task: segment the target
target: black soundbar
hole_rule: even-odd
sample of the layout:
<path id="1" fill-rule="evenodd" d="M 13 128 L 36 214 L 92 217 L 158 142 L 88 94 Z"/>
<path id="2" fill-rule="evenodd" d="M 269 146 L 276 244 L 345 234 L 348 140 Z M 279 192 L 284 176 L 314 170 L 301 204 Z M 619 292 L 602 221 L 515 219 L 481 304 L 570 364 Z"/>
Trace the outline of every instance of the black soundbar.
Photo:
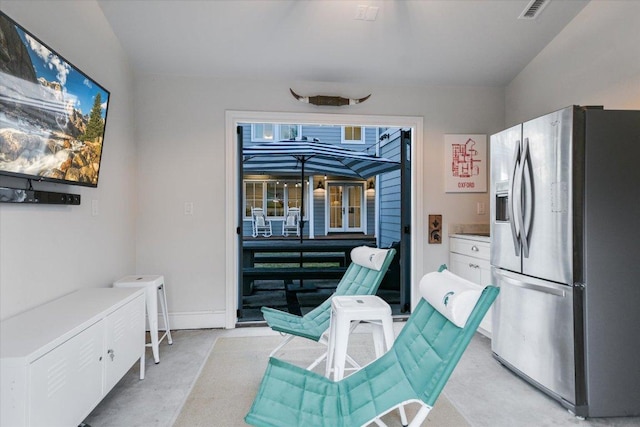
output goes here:
<path id="1" fill-rule="evenodd" d="M 31 190 L 17 189 L 5 187 L 0 187 L 0 202 L 7 203 L 50 204 L 75 205 L 80 205 L 81 201 L 81 196 L 77 194 L 62 193 L 45 191 Z"/>

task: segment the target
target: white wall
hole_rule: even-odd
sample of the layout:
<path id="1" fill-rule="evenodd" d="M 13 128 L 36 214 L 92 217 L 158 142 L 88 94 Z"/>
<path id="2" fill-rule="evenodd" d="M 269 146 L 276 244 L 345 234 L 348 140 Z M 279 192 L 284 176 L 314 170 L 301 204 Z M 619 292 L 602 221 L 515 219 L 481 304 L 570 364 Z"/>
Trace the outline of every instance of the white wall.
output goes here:
<path id="1" fill-rule="evenodd" d="M 640 109 L 640 1 L 616 1 L 594 0 L 589 3 L 574 19 L 511 83 L 506 90 L 506 125 L 512 125 L 570 105 L 602 105 L 608 109 Z"/>
<path id="2" fill-rule="evenodd" d="M 423 179 L 415 188 L 425 196 L 419 220 L 423 225 L 429 213 L 443 213 L 445 231 L 451 223 L 488 223 L 489 217 L 475 215 L 475 201 L 488 201 L 488 194 L 444 194 L 443 189 L 443 134 L 448 133 L 494 133 L 508 125 L 573 103 L 602 104 L 610 108 L 640 108 L 638 32 L 633 20 L 639 15 L 639 2 L 591 2 L 557 38 L 511 83 L 505 92 L 502 88 L 350 86 L 305 82 L 269 82 L 159 76 L 137 76 L 132 86 L 130 70 L 118 44 L 95 2 L 59 1 L 0 1 L 3 10 L 112 92 L 99 189 L 48 185 L 46 189 L 81 193 L 84 202 L 78 207 L 0 205 L 0 317 L 4 318 L 80 287 L 106 286 L 125 273 L 161 273 L 167 277 L 170 309 L 178 327 L 221 326 L 225 307 L 226 265 L 234 254 L 225 253 L 225 110 L 338 113 L 424 117 L 422 157 Z M 288 91 L 290 86 L 300 94 L 337 94 L 356 98 L 372 92 L 372 98 L 360 105 L 333 109 L 310 106 L 294 101 Z M 447 261 L 447 240 L 441 245 L 428 245 L 424 236 L 414 235 L 424 247 L 422 259 L 413 260 L 424 273 Z M 185 217 L 183 210 L 185 201 L 194 202 L 194 215 Z M 91 217 L 91 199 L 99 200 L 100 215 Z M 135 93 L 135 118 L 132 106 L 132 88 Z M 135 151 L 133 123 L 137 127 Z"/>
<path id="3" fill-rule="evenodd" d="M 602 104 L 609 108 L 640 108 L 638 37 L 639 2 L 596 1 L 589 4 L 574 20 L 507 88 L 503 103 L 503 90 L 498 88 L 350 86 L 305 82 L 224 81 L 205 78 L 142 76 L 136 79 L 137 118 L 140 128 L 140 214 L 138 218 L 138 272 L 162 271 L 168 277 L 171 311 L 182 316 L 180 324 L 222 325 L 225 303 L 225 266 L 234 255 L 224 253 L 225 213 L 223 194 L 225 178 L 224 110 L 337 113 L 425 117 L 422 154 L 423 182 L 418 182 L 415 190 L 424 195 L 423 212 L 418 220 L 423 226 L 429 213 L 443 213 L 445 232 L 451 223 L 488 223 L 489 217 L 475 215 L 476 201 L 488 201 L 488 194 L 444 194 L 443 189 L 443 134 L 448 133 L 493 133 L 511 124 L 572 104 Z M 360 105 L 341 109 L 318 108 L 295 102 L 288 92 L 289 87 L 304 95 L 329 94 L 357 97 L 372 93 L 372 98 Z M 424 249 L 421 259 L 413 260 L 424 273 L 447 261 L 448 244 L 446 234 L 443 245 L 428 245 L 424 237 L 414 234 Z M 183 215 L 185 201 L 194 201 L 194 216 Z"/>
<path id="4" fill-rule="evenodd" d="M 133 133 L 132 86 L 132 73 L 119 44 L 95 2 L 62 1 L 13 1 L 1 0 L 0 9 L 111 92 L 99 186 L 95 188 L 41 183 L 33 184 L 36 189 L 80 194 L 82 198 L 81 206 L 23 205 L 0 204 L 0 318 L 5 318 L 80 288 L 109 286 L 117 278 L 135 271 L 135 210 L 136 198 L 135 149 Z M 0 179 L 0 185 L 25 185 L 23 180 Z M 91 200 L 98 200 L 100 214 L 92 217 Z"/>
<path id="5" fill-rule="evenodd" d="M 444 194 L 443 134 L 448 133 L 492 133 L 502 129 L 504 113 L 503 105 L 504 93 L 500 88 L 446 87 L 435 88 L 335 85 L 325 83 L 224 80 L 206 78 L 155 76 L 137 76 L 135 84 L 136 119 L 139 135 L 138 169 L 140 185 L 137 237 L 137 273 L 161 273 L 165 275 L 170 309 L 175 327 L 220 326 L 224 325 L 225 287 L 231 277 L 226 277 L 225 269 L 236 254 L 225 252 L 226 221 L 225 179 L 228 172 L 225 168 L 225 110 L 232 110 L 304 113 L 340 113 L 362 115 L 424 116 L 423 159 L 413 164 L 424 164 L 424 181 L 417 183 L 416 190 L 424 195 L 424 210 L 417 221 L 425 223 L 428 213 L 443 213 L 445 231 L 449 223 L 488 223 L 488 215 L 475 215 L 475 201 L 489 202 L 487 194 Z M 357 98 L 372 93 L 372 97 L 363 104 L 344 108 L 315 107 L 295 101 L 289 92 L 289 87 L 304 95 L 333 93 Z M 422 272 L 435 270 L 440 264 L 448 262 L 448 240 L 441 245 L 428 245 L 424 236 L 415 235 L 424 248 L 422 259 L 414 260 Z M 194 215 L 184 215 L 184 202 L 194 202 Z"/>

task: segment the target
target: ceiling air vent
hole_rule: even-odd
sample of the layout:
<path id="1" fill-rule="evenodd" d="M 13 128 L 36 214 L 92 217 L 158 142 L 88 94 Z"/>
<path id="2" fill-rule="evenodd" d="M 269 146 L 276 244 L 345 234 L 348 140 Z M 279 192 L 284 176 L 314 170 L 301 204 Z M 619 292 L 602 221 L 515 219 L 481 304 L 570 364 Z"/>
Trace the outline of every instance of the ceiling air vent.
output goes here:
<path id="1" fill-rule="evenodd" d="M 518 18 L 519 19 L 536 19 L 545 7 L 551 0 L 531 0 L 527 5 L 524 10 Z"/>

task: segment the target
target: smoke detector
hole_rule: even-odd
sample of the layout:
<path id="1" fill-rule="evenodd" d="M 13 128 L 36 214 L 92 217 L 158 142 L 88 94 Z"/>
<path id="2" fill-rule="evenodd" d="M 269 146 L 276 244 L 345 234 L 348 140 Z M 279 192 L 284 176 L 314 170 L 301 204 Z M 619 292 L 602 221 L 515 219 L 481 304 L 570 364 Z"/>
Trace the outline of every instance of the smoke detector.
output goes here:
<path id="1" fill-rule="evenodd" d="M 517 19 L 535 19 L 539 16 L 542 11 L 551 0 L 531 0 L 527 5 L 523 11 Z"/>

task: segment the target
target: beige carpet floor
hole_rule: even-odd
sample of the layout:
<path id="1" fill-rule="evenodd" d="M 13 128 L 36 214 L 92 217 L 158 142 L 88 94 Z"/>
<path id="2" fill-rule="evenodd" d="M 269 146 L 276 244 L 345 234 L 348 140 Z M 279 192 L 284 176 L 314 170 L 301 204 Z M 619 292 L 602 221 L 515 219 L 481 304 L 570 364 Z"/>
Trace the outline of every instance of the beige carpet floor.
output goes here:
<path id="1" fill-rule="evenodd" d="M 269 354 L 283 339 L 277 336 L 261 337 L 222 337 L 217 340 L 196 381 L 173 427 L 207 426 L 211 427 L 244 426 L 244 418 L 252 403 L 267 364 Z M 325 347 L 309 340 L 295 339 L 278 353 L 277 357 L 299 366 L 306 367 L 325 351 Z M 465 427 L 470 425 L 446 397 L 443 392 L 423 425 L 435 427 Z M 350 339 L 349 354 L 358 362 L 364 364 L 373 359 L 373 344 L 368 333 L 354 333 Z M 402 426 L 397 411 L 393 411 L 383 417 L 383 421 L 390 427 Z M 418 408 L 417 403 L 407 407 L 407 413 L 410 421 Z M 315 371 L 322 373 L 324 366 L 323 362 Z"/>

